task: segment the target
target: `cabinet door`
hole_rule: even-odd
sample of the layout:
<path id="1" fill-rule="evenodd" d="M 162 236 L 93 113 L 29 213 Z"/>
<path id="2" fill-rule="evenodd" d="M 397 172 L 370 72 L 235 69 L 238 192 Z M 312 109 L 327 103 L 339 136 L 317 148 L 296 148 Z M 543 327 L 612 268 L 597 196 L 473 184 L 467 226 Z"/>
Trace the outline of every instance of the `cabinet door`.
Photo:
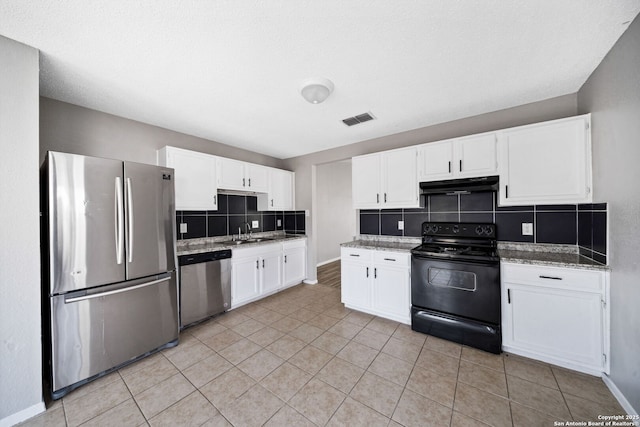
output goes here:
<path id="1" fill-rule="evenodd" d="M 354 157 L 352 159 L 352 195 L 354 208 L 359 209 L 377 208 L 380 207 L 381 197 L 381 154 Z"/>
<path id="2" fill-rule="evenodd" d="M 232 259 L 232 307 L 235 307 L 239 304 L 257 297 L 260 295 L 260 285 L 259 281 L 260 269 L 260 261 L 258 257 L 240 259 Z"/>
<path id="3" fill-rule="evenodd" d="M 566 119 L 504 131 L 500 136 L 500 186 L 499 199 L 501 205 L 508 205 L 558 203 L 582 203 L 591 201 L 591 147 L 588 129 L 589 116 L 583 116 L 575 118 Z"/>
<path id="4" fill-rule="evenodd" d="M 395 320 L 405 322 L 410 321 L 410 279 L 409 270 L 405 268 L 401 268 L 383 267 L 375 266 L 374 271 L 372 302 L 372 308 L 384 315 Z"/>
<path id="5" fill-rule="evenodd" d="M 397 150 L 386 152 L 382 154 L 383 182 L 383 189 L 381 197 L 381 207 L 385 208 L 402 207 L 406 208 L 419 206 L 419 198 L 417 174 L 417 148 L 408 148 L 410 149 Z"/>
<path id="6" fill-rule="evenodd" d="M 284 269 L 284 285 L 290 285 L 299 283 L 306 278 L 306 251 L 305 247 L 289 249 L 284 250 L 284 257 L 283 261 Z"/>
<path id="7" fill-rule="evenodd" d="M 371 282 L 370 277 L 373 273 L 371 266 L 363 264 L 347 262 L 342 258 L 341 269 L 341 295 L 343 303 L 356 307 L 370 308 L 371 304 Z"/>
<path id="8" fill-rule="evenodd" d="M 477 177 L 495 175 L 497 174 L 497 139 L 496 134 L 492 133 L 466 138 L 462 138 L 456 142 L 457 156 L 457 162 L 454 166 L 457 176 L 461 177 Z"/>
<path id="9" fill-rule="evenodd" d="M 247 181 L 245 177 L 245 166 L 244 162 L 225 158 L 218 158 L 218 188 L 234 190 L 248 190 L 247 185 Z"/>
<path id="10" fill-rule="evenodd" d="M 278 247 L 279 251 L 263 255 L 260 260 L 260 264 L 262 280 L 261 293 L 264 294 L 279 289 L 282 285 L 282 273 L 281 275 L 282 253 Z"/>
<path id="11" fill-rule="evenodd" d="M 260 165 L 249 163 L 245 163 L 245 167 L 246 189 L 250 191 L 266 193 L 268 190 L 268 180 L 269 168 Z"/>
<path id="12" fill-rule="evenodd" d="M 175 198 L 176 210 L 217 210 L 216 162 L 216 157 L 202 153 L 179 149 L 171 147 L 166 147 L 165 152 L 166 159 L 165 164 L 175 170 Z"/>
<path id="13" fill-rule="evenodd" d="M 506 283 L 504 331 L 503 341 L 505 346 L 510 346 L 537 354 L 580 365 L 601 371 L 603 367 L 603 319 L 600 294 L 565 290 L 518 284 Z"/>
<path id="14" fill-rule="evenodd" d="M 453 141 L 442 141 L 425 144 L 419 147 L 419 182 L 439 180 L 453 177 Z"/>
<path id="15" fill-rule="evenodd" d="M 275 169 L 270 170 L 271 178 L 270 199 L 269 208 L 276 210 L 293 210 L 293 173 L 287 171 Z"/>

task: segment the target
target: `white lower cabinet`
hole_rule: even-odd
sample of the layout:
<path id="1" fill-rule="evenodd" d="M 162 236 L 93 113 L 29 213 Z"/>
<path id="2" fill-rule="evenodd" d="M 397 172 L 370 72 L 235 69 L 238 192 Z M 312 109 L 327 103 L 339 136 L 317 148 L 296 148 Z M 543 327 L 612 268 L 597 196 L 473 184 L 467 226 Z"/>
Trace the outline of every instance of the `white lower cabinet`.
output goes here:
<path id="1" fill-rule="evenodd" d="M 396 252 L 371 250 L 355 248 L 341 248 L 341 281 L 342 301 L 347 307 L 407 324 L 410 324 L 410 254 Z"/>
<path id="2" fill-rule="evenodd" d="M 609 372 L 609 340 L 608 273 L 601 271 L 502 263 L 502 306 L 503 350 L 595 375 Z"/>
<path id="3" fill-rule="evenodd" d="M 290 241 L 261 245 L 256 247 L 238 248 L 232 249 L 231 270 L 231 307 L 235 308 L 277 292 L 285 288 L 299 283 L 306 278 L 306 240 L 301 239 Z"/>

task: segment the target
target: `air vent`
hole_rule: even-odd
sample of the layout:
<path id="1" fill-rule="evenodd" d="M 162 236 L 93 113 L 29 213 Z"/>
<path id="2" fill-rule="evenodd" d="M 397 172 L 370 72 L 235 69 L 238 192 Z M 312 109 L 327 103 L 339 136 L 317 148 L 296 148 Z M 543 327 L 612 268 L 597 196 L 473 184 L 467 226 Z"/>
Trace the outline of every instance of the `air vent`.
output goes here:
<path id="1" fill-rule="evenodd" d="M 351 126 L 368 121 L 373 120 L 374 116 L 370 115 L 372 114 L 368 112 L 356 116 L 347 118 L 342 120 L 344 124 L 348 125 L 346 126 Z"/>

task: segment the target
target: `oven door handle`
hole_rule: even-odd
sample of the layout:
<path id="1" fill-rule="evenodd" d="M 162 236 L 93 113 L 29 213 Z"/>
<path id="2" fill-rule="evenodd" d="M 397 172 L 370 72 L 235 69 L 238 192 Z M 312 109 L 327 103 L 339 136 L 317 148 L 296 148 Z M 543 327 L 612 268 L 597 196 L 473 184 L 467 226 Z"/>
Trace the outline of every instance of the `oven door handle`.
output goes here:
<path id="1" fill-rule="evenodd" d="M 425 255 L 419 254 L 412 251 L 412 257 L 418 259 L 422 260 L 431 261 L 445 262 L 459 264 L 466 264 L 485 265 L 490 266 L 499 265 L 500 261 L 498 260 L 477 260 L 469 259 L 443 258 L 436 257 Z"/>

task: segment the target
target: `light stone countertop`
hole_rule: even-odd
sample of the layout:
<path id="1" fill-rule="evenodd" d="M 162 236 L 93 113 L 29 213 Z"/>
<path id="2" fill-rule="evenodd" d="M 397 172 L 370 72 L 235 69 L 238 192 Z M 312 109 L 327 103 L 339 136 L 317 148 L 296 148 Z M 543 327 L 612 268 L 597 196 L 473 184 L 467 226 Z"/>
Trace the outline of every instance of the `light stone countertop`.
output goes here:
<path id="1" fill-rule="evenodd" d="M 342 243 L 341 247 L 366 249 L 383 251 L 408 252 L 421 244 L 421 238 L 386 237 L 370 238 L 366 236 L 359 236 L 357 239 L 349 242 Z"/>
<path id="2" fill-rule="evenodd" d="M 601 271 L 606 271 L 611 270 L 609 266 L 601 264 L 579 254 L 577 246 L 571 245 L 533 244 L 506 243 L 498 242 L 498 251 L 501 262 L 569 268 L 574 268 Z"/>
<path id="3" fill-rule="evenodd" d="M 263 232 L 263 233 L 254 233 L 253 238 L 260 239 L 269 239 L 258 242 L 244 243 L 239 245 L 233 244 L 226 244 L 223 242 L 232 240 L 232 236 L 226 236 L 211 238 L 203 238 L 183 240 L 177 242 L 177 247 L 176 251 L 178 256 L 209 252 L 227 249 L 252 248 L 258 246 L 294 240 L 307 239 L 306 235 L 299 235 L 285 234 L 282 232 Z"/>

